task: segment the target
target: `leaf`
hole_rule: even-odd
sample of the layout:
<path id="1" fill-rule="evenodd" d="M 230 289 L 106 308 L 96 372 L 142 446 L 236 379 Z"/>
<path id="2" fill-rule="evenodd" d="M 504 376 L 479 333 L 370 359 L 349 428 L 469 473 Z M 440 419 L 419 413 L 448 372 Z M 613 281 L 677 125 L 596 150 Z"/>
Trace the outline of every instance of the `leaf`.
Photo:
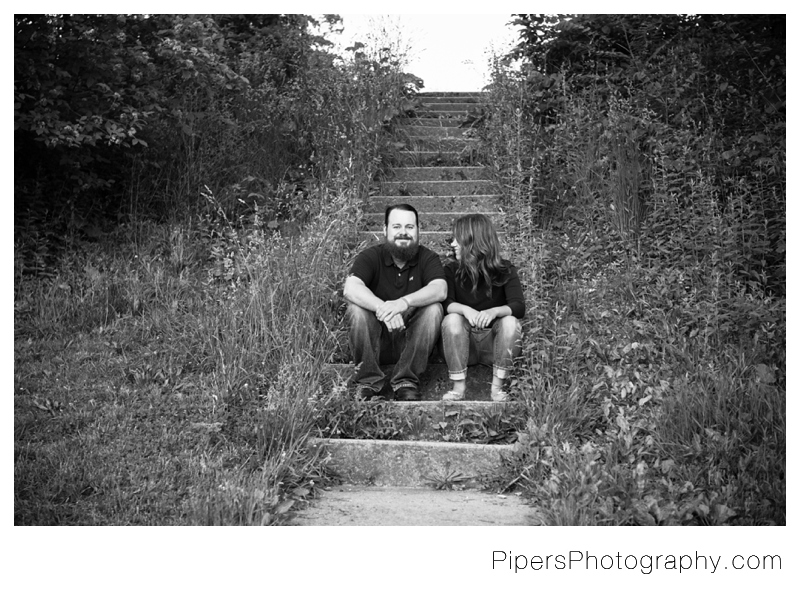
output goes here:
<path id="1" fill-rule="evenodd" d="M 296 497 L 302 498 L 306 496 L 310 493 L 310 490 L 306 488 L 302 487 L 297 487 L 292 491 L 292 495 Z"/>
<path id="2" fill-rule="evenodd" d="M 285 501 L 278 505 L 279 506 L 275 509 L 275 513 L 279 515 L 286 513 L 294 504 L 296 500 L 285 500 Z"/>
<path id="3" fill-rule="evenodd" d="M 776 380 L 774 372 L 766 365 L 761 363 L 756 365 L 755 369 L 758 379 L 762 382 L 768 384 L 773 384 Z"/>
<path id="4" fill-rule="evenodd" d="M 716 504 L 713 508 L 713 512 L 716 516 L 716 520 L 719 525 L 738 515 L 735 511 L 723 504 Z"/>

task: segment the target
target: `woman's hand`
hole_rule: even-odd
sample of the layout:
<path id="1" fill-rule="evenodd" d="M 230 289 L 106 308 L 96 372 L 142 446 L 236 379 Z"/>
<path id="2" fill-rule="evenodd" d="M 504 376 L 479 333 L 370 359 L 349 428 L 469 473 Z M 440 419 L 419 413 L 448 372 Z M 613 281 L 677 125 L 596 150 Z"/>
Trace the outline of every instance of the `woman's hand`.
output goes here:
<path id="1" fill-rule="evenodd" d="M 483 329 L 489 326 L 493 320 L 497 317 L 497 311 L 493 308 L 482 311 L 478 311 L 466 306 L 463 315 L 471 325 L 476 328 Z"/>

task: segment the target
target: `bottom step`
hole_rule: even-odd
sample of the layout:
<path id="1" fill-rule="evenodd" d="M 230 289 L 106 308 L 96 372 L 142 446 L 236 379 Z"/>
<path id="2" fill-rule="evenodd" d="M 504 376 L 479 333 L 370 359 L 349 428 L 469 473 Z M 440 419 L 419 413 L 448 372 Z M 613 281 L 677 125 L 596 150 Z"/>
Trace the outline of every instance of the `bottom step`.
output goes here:
<path id="1" fill-rule="evenodd" d="M 479 488 L 502 467 L 503 456 L 511 453 L 513 445 L 501 445 L 436 442 L 327 439 L 316 438 L 311 441 L 311 448 L 324 447 L 323 458 L 329 457 L 329 466 L 340 478 L 349 483 L 385 486 L 418 487 L 426 486 L 441 489 Z"/>
<path id="2" fill-rule="evenodd" d="M 309 506 L 296 514 L 289 525 L 298 526 L 512 526 L 541 524 L 536 509 L 525 502 L 520 496 L 491 494 L 472 490 L 458 491 L 438 491 L 428 488 L 377 487 L 353 485 L 342 485 L 323 490 Z"/>

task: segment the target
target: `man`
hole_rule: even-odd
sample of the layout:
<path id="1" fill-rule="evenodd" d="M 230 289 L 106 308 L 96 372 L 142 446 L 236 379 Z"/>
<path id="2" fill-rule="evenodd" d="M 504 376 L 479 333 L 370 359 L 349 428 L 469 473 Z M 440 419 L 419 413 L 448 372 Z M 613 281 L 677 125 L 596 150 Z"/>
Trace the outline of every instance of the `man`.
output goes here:
<path id="1" fill-rule="evenodd" d="M 445 275 L 439 256 L 419 243 L 418 211 L 407 203 L 387 207 L 385 213 L 384 242 L 366 249 L 357 256 L 344 285 L 344 296 L 348 303 L 351 351 L 357 368 L 355 378 L 357 396 L 366 399 L 376 396 L 383 388 L 386 377 L 380 368 L 380 364 L 395 364 L 390 383 L 396 401 L 420 400 L 419 377 L 426 367 L 429 356 L 438 339 L 443 315 L 441 303 L 448 296 Z"/>

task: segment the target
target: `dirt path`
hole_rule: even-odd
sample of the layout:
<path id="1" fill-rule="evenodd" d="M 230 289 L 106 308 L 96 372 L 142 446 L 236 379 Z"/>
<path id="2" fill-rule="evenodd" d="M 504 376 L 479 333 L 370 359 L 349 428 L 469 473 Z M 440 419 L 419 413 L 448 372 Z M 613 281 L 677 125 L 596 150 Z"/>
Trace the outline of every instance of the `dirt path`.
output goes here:
<path id="1" fill-rule="evenodd" d="M 507 526 L 536 524 L 535 511 L 516 495 L 505 495 L 489 494 L 473 490 L 455 491 L 439 491 L 428 488 L 377 487 L 350 485 L 341 485 L 322 492 L 321 496 L 292 520 L 291 525 L 306 526 L 372 525 L 391 526 L 413 525 L 422 526 Z"/>

